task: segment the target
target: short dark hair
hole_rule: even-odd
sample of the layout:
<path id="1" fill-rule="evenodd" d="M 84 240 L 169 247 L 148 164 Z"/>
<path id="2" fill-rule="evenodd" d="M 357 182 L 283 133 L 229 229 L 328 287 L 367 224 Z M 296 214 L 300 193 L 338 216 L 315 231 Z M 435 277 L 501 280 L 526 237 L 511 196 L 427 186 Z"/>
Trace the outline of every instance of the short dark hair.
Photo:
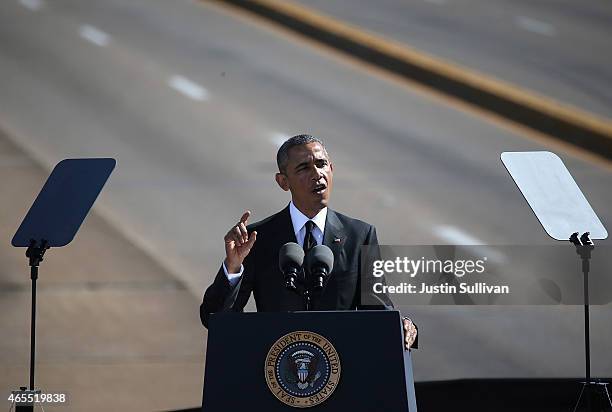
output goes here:
<path id="1" fill-rule="evenodd" d="M 289 158 L 289 150 L 293 147 L 307 144 L 312 143 L 319 143 L 323 148 L 326 154 L 327 154 L 324 144 L 320 139 L 311 135 L 305 134 L 299 134 L 291 137 L 284 142 L 279 149 L 277 153 L 277 165 L 280 172 L 284 173 L 286 170 Z"/>

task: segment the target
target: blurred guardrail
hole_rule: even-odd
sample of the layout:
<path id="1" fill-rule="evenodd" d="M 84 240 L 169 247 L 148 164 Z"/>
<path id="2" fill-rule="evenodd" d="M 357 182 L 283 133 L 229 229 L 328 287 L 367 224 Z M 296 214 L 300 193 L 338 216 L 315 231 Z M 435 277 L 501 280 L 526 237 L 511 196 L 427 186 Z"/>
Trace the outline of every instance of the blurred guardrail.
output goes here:
<path id="1" fill-rule="evenodd" d="M 463 67 L 426 54 L 411 47 L 363 30 L 310 9 L 284 0 L 207 0 L 232 5 L 256 14 L 298 33 L 373 65 L 459 99 L 472 105 L 545 134 L 588 150 L 612 161 L 612 121 L 569 106 Z"/>

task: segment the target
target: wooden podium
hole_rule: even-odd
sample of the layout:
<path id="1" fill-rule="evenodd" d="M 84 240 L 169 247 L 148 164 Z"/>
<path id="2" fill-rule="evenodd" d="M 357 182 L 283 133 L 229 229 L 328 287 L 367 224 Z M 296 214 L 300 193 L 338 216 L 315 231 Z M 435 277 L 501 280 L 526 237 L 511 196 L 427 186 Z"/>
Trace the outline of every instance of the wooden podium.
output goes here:
<path id="1" fill-rule="evenodd" d="M 251 313 L 216 313 L 210 317 L 202 407 L 204 412 L 231 411 L 292 411 L 296 410 L 370 412 L 377 411 L 416 412 L 416 404 L 410 352 L 405 350 L 401 317 L 398 311 L 330 311 L 326 312 Z"/>

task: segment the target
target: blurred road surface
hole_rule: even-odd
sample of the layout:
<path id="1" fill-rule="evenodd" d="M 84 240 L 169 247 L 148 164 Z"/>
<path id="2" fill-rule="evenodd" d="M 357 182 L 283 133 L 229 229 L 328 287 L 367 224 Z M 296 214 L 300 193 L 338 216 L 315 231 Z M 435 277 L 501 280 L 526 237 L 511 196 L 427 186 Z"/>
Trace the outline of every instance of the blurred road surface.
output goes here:
<path id="1" fill-rule="evenodd" d="M 487 244 L 550 243 L 498 159 L 502 151 L 553 150 L 561 156 L 608 229 L 612 218 L 611 166 L 549 141 L 535 139 L 508 125 L 474 113 L 443 98 L 381 74 L 230 9 L 188 0 L 109 0 L 105 2 L 10 0 L 0 3 L 0 127 L 47 168 L 66 157 L 115 156 L 119 164 L 95 209 L 104 219 L 176 277 L 198 300 L 215 274 L 223 256 L 222 236 L 247 208 L 253 212 L 253 222 L 281 209 L 290 199 L 274 183 L 276 149 L 287 136 L 304 132 L 324 138 L 335 166 L 334 208 L 377 225 L 382 244 L 482 243 Z M 418 381 L 478 377 L 556 377 L 582 375 L 582 307 L 509 308 L 411 307 L 410 314 L 420 326 L 422 348 L 415 352 L 415 371 Z M 610 306 L 592 309 L 593 375 L 612 376 Z M 599 52 L 591 63 L 604 73 L 606 56 Z M 486 48 L 490 39 L 478 37 Z"/>
<path id="2" fill-rule="evenodd" d="M 574 2 L 569 0 L 537 1 L 521 0 L 517 1 L 501 0 L 488 1 L 468 0 L 386 0 L 374 2 L 363 0 L 298 0 L 297 2 L 345 22 L 409 45 L 419 50 L 549 97 L 565 104 L 572 105 L 606 118 L 612 119 L 612 55 L 609 50 L 612 39 L 612 3 L 598 1 Z"/>

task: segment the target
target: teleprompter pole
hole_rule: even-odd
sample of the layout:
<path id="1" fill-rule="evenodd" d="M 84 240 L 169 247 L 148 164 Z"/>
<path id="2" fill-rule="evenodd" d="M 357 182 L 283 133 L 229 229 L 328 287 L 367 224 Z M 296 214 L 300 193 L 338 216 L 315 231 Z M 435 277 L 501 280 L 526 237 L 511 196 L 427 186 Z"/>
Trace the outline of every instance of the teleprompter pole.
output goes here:
<path id="1" fill-rule="evenodd" d="M 34 395 L 41 392 L 35 389 L 36 331 L 37 280 L 39 275 L 39 266 L 47 249 L 65 246 L 72 241 L 115 166 L 117 160 L 110 158 L 86 158 L 82 159 L 64 159 L 56 165 L 20 225 L 11 242 L 14 247 L 27 247 L 26 254 L 29 262 L 32 285 L 30 346 L 30 373 L 29 388 L 24 386 L 18 391 L 12 391 L 12 395 L 24 401 L 15 400 L 16 412 L 32 411 L 36 401 L 27 401 Z"/>
<path id="2" fill-rule="evenodd" d="M 29 389 L 34 391 L 35 375 L 35 349 L 36 327 L 36 288 L 38 276 L 38 267 L 43 258 L 45 251 L 49 249 L 48 242 L 43 239 L 38 247 L 38 242 L 32 239 L 30 245 L 26 251 L 26 255 L 29 259 L 29 264 L 31 268 L 30 272 L 32 283 L 31 321 L 31 332 L 30 341 L 31 345 L 30 352 L 30 372 Z"/>
<path id="3" fill-rule="evenodd" d="M 30 372 L 29 389 L 34 391 L 35 367 L 35 347 L 36 315 L 36 282 L 38 275 L 38 266 L 32 266 L 31 269 L 32 291 L 31 316 L 31 339 L 30 362 Z"/>
<path id="4" fill-rule="evenodd" d="M 585 380 L 577 402 L 573 410 L 574 412 L 578 409 L 583 394 L 586 398 L 586 411 L 593 412 L 592 396 L 595 391 L 598 384 L 608 396 L 608 402 L 610 402 L 606 384 L 604 383 L 595 383 L 591 381 L 590 360 L 590 325 L 589 302 L 589 284 L 588 280 L 590 269 L 590 263 L 591 253 L 594 249 L 594 245 L 589 236 L 589 232 L 585 232 L 578 240 L 578 232 L 571 234 L 570 242 L 574 244 L 576 248 L 576 253 L 580 256 L 582 263 L 584 299 L 585 359 Z"/>

